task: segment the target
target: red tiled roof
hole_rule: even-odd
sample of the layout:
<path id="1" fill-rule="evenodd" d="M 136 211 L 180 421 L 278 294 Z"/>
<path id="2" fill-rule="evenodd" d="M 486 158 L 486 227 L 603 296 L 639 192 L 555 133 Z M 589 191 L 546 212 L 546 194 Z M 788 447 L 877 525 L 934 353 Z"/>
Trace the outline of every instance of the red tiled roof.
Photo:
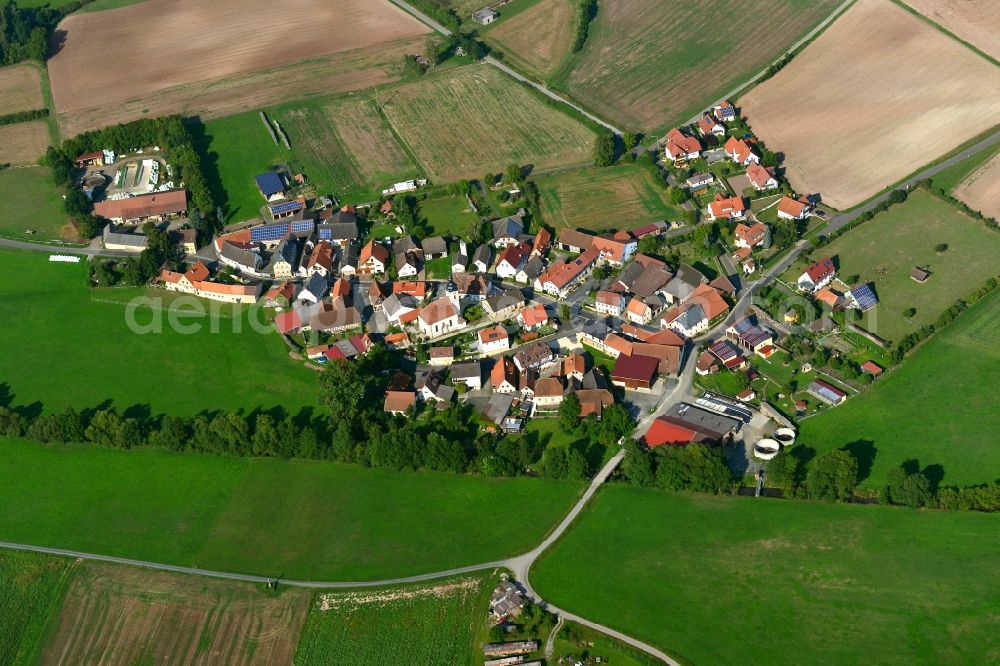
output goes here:
<path id="1" fill-rule="evenodd" d="M 682 427 L 658 418 L 651 425 L 644 437 L 646 445 L 650 447 L 655 447 L 665 445 L 674 445 L 691 443 L 694 439 L 696 434 L 695 431 Z"/>
<path id="2" fill-rule="evenodd" d="M 187 210 L 186 191 L 181 189 L 141 195 L 129 198 L 114 200 L 107 200 L 94 204 L 94 213 L 98 216 L 106 218 L 121 218 L 126 219 L 141 218 L 159 215 L 179 213 Z"/>
<path id="3" fill-rule="evenodd" d="M 543 323 L 548 320 L 548 316 L 545 307 L 542 303 L 536 303 L 520 311 L 520 316 L 525 327 L 532 327 Z"/>
<path id="4" fill-rule="evenodd" d="M 778 212 L 797 218 L 800 217 L 808 206 L 808 204 L 790 197 L 783 195 L 778 205 Z"/>
<path id="5" fill-rule="evenodd" d="M 709 205 L 712 213 L 714 217 L 723 217 L 727 218 L 741 214 L 745 211 L 746 207 L 742 196 L 737 196 L 726 198 L 720 194 L 716 194 L 715 198 Z"/>
<path id="6" fill-rule="evenodd" d="M 297 330 L 302 326 L 301 320 L 296 312 L 290 310 L 285 312 L 279 313 L 274 320 L 275 325 L 278 331 L 283 334 Z"/>
<path id="7" fill-rule="evenodd" d="M 690 294 L 687 303 L 698 303 L 703 309 L 707 318 L 711 320 L 725 312 L 729 309 L 729 306 L 718 291 L 708 285 L 701 285 Z"/>
<path id="8" fill-rule="evenodd" d="M 673 157 L 679 157 L 700 151 L 701 145 L 697 138 L 688 136 L 675 127 L 666 134 L 666 151 Z"/>
<path id="9" fill-rule="evenodd" d="M 824 257 L 819 261 L 808 267 L 804 272 L 811 279 L 813 283 L 817 283 L 830 276 L 835 274 L 835 268 L 832 261 L 829 257 Z"/>
<path id="10" fill-rule="evenodd" d="M 420 312 L 419 317 L 423 322 L 430 325 L 444 320 L 459 314 L 457 309 L 448 297 L 441 297 L 432 302 Z"/>
<path id="11" fill-rule="evenodd" d="M 652 382 L 659 368 L 660 360 L 654 357 L 638 354 L 627 355 L 623 354 L 617 358 L 612 371 L 612 379 L 619 379 Z"/>
<path id="12" fill-rule="evenodd" d="M 412 296 L 416 298 L 423 298 L 426 294 L 426 283 L 417 281 L 397 281 L 392 284 L 392 294 L 403 294 Z"/>
<path id="13" fill-rule="evenodd" d="M 860 366 L 862 370 L 874 376 L 880 375 L 883 371 L 883 368 L 879 365 L 870 360 L 864 363 Z"/>
<path id="14" fill-rule="evenodd" d="M 480 330 L 478 334 L 479 339 L 482 344 L 488 344 L 500 340 L 505 340 L 509 337 L 507 332 L 503 327 L 497 326 L 496 327 L 488 328 Z"/>
<path id="15" fill-rule="evenodd" d="M 766 187 L 768 181 L 774 177 L 770 170 L 755 163 L 751 163 L 746 170 L 746 174 L 752 183 L 759 188 L 763 188 Z"/>

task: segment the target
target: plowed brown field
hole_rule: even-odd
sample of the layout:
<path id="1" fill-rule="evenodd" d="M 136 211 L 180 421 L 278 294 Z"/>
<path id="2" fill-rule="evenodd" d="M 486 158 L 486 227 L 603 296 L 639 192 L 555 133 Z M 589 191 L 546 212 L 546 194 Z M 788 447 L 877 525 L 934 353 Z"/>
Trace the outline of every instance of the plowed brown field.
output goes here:
<path id="1" fill-rule="evenodd" d="M 819 192 L 826 203 L 841 209 L 854 206 L 1000 122 L 1000 105 L 988 101 L 1000 98 L 1000 70 L 979 55 L 889 0 L 860 0 L 774 77 L 749 92 L 738 102 L 754 129 L 772 150 L 784 152 L 788 179 L 800 193 Z"/>
<path id="2" fill-rule="evenodd" d="M 955 188 L 953 194 L 971 208 L 993 218 L 1000 219 L 1000 153 L 992 158 L 985 164 L 971 174 Z"/>
<path id="3" fill-rule="evenodd" d="M 44 153 L 50 141 L 48 126 L 45 121 L 32 121 L 0 126 L 0 163 L 25 164 L 35 163 Z"/>
<path id="4" fill-rule="evenodd" d="M 906 4 L 960 38 L 966 41 L 994 58 L 1000 59 L 1000 4 L 994 0 L 904 0 Z"/>
<path id="5" fill-rule="evenodd" d="M 291 664 L 311 595 L 303 590 L 285 589 L 279 594 L 269 593 L 255 585 L 171 574 L 96 563 L 82 563 L 67 592 L 56 630 L 46 644 L 41 664 L 101 664 L 105 666 L 125 666 L 138 663 L 161 664 L 234 664 L 238 665 Z"/>
<path id="6" fill-rule="evenodd" d="M 0 115 L 43 108 L 44 104 L 42 97 L 40 71 L 34 66 L 27 63 L 13 66 L 0 68 Z"/>
<path id="7" fill-rule="evenodd" d="M 55 107 L 67 134 L 124 120 L 179 111 L 212 117 L 240 110 L 240 105 L 260 105 L 327 91 L 365 87 L 397 78 L 388 72 L 398 70 L 403 55 L 422 43 L 427 28 L 387 0 L 212 0 L 149 0 L 139 4 L 102 12 L 73 14 L 61 23 L 53 39 L 53 54 L 48 63 Z M 306 79 L 290 65 L 304 61 L 318 65 Z M 337 71 L 332 77 L 325 70 L 331 66 Z"/>

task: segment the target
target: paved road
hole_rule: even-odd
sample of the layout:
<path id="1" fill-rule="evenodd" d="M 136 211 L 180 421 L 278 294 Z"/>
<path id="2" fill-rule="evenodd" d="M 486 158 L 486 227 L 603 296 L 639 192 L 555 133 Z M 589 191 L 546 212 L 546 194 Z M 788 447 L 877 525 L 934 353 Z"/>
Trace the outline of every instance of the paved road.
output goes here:
<path id="1" fill-rule="evenodd" d="M 69 245 L 65 246 L 49 244 L 35 243 L 4 238 L 0 238 L 0 247 L 3 247 L 20 250 L 82 255 L 90 257 L 97 256 L 119 257 L 136 256 L 135 253 L 115 250 L 109 250 L 99 247 Z"/>
<path id="2" fill-rule="evenodd" d="M 483 60 L 518 81 L 526 83 L 551 99 L 572 108 L 590 120 L 606 128 L 615 134 L 622 135 L 623 131 L 589 112 L 578 105 L 555 93 L 544 86 L 522 75 L 506 64 L 491 56 L 487 56 Z M 447 36 L 453 35 L 452 31 L 409 4 L 403 0 L 390 0 L 405 11 L 436 31 Z"/>

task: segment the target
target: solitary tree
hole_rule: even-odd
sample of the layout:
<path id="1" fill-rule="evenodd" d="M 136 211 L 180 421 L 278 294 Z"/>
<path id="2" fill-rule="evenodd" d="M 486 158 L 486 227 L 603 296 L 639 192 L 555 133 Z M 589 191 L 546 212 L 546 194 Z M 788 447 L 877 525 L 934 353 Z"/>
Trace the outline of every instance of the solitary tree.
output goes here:
<path id="1" fill-rule="evenodd" d="M 614 137 L 609 131 L 596 136 L 593 152 L 594 165 L 599 167 L 610 166 L 614 161 Z"/>
<path id="2" fill-rule="evenodd" d="M 950 246 L 946 243 L 939 243 L 934 248 L 936 253 L 941 254 L 947 251 Z"/>
<path id="3" fill-rule="evenodd" d="M 578 427 L 580 422 L 581 406 L 579 399 L 575 393 L 571 393 L 564 398 L 559 408 L 559 424 L 561 429 L 568 432 L 574 430 Z"/>

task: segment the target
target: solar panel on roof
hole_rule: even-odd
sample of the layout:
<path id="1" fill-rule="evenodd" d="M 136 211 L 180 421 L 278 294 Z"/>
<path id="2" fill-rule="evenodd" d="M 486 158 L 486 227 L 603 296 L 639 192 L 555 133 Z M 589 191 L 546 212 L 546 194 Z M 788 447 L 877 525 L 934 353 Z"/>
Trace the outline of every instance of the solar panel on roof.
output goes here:
<path id="1" fill-rule="evenodd" d="M 308 231 L 312 231 L 314 228 L 314 223 L 309 220 L 300 220 L 302 221 L 291 222 L 291 232 L 296 233 Z"/>
<path id="2" fill-rule="evenodd" d="M 264 242 L 278 240 L 286 237 L 289 233 L 289 224 L 272 224 L 270 225 L 264 225 L 256 227 L 250 229 L 251 242 Z"/>
<path id="3" fill-rule="evenodd" d="M 258 187 L 265 196 L 270 196 L 284 191 L 284 185 L 279 175 L 273 171 L 258 175 L 255 179 Z"/>
<path id="4" fill-rule="evenodd" d="M 863 284 L 852 289 L 851 294 L 862 311 L 866 311 L 877 304 L 877 298 L 871 288 L 868 284 Z"/>
<path id="5" fill-rule="evenodd" d="M 272 215 L 274 215 L 292 212 L 303 209 L 305 207 L 302 201 L 295 200 L 295 201 L 282 202 L 280 203 L 270 205 L 269 209 Z"/>

